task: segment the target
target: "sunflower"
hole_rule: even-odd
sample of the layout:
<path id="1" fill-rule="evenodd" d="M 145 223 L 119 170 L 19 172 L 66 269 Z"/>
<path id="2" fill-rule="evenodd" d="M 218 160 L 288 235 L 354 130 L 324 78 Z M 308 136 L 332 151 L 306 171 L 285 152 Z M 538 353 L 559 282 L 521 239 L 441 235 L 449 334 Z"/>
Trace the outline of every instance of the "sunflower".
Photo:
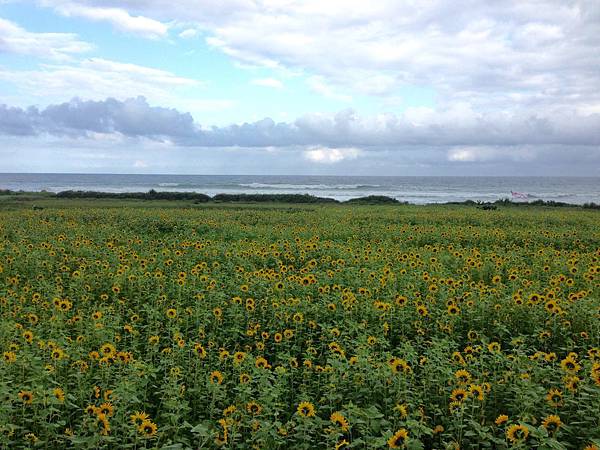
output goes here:
<path id="1" fill-rule="evenodd" d="M 484 401 L 484 390 L 482 386 L 473 384 L 469 386 L 469 394 L 474 398 L 480 401 Z"/>
<path id="2" fill-rule="evenodd" d="M 451 401 L 460 403 L 467 399 L 469 395 L 469 393 L 465 390 L 461 388 L 457 388 L 452 391 L 450 398 Z"/>
<path id="3" fill-rule="evenodd" d="M 499 415 L 495 420 L 495 424 L 498 426 L 500 426 L 507 422 L 509 418 L 507 415 Z"/>
<path id="4" fill-rule="evenodd" d="M 256 402 L 252 401 L 246 404 L 246 408 L 247 412 L 253 415 L 258 415 L 262 412 L 262 408 L 261 405 Z"/>
<path id="5" fill-rule="evenodd" d="M 177 315 L 177 310 L 173 308 L 168 308 L 166 312 L 166 316 L 171 319 L 174 319 Z"/>
<path id="6" fill-rule="evenodd" d="M 507 429 L 506 433 L 507 439 L 513 443 L 519 442 L 520 441 L 524 441 L 528 438 L 529 434 L 529 430 L 526 425 L 518 424 L 513 424 Z"/>
<path id="7" fill-rule="evenodd" d="M 350 443 L 345 439 L 343 439 L 336 443 L 335 447 L 335 450 L 343 450 L 348 447 Z"/>
<path id="8" fill-rule="evenodd" d="M 149 415 L 146 413 L 142 411 L 138 411 L 133 414 L 130 417 L 131 422 L 137 427 L 138 427 L 145 421 L 149 419 Z"/>
<path id="9" fill-rule="evenodd" d="M 110 430 L 110 424 L 108 419 L 106 415 L 104 414 L 99 414 L 97 418 L 101 426 L 101 428 L 100 433 L 105 436 L 109 434 Z"/>
<path id="10" fill-rule="evenodd" d="M 398 412 L 400 416 L 401 419 L 405 419 L 408 415 L 408 405 L 404 403 L 400 404 L 399 402 L 394 408 L 394 410 Z"/>
<path id="11" fill-rule="evenodd" d="M 392 436 L 387 440 L 388 446 L 393 449 L 398 448 L 404 447 L 408 440 L 408 432 L 405 428 L 401 428 Z"/>
<path id="12" fill-rule="evenodd" d="M 570 392 L 576 392 L 579 386 L 581 379 L 575 375 L 571 375 L 564 378 L 565 386 Z"/>
<path id="13" fill-rule="evenodd" d="M 207 353 L 203 346 L 200 344 L 198 343 L 194 345 L 194 349 L 196 353 L 200 358 L 201 359 L 205 359 L 207 355 Z"/>
<path id="14" fill-rule="evenodd" d="M 229 406 L 223 410 L 223 416 L 225 417 L 231 415 L 236 412 L 237 409 L 235 405 L 231 405 Z"/>
<path id="15" fill-rule="evenodd" d="M 138 426 L 138 431 L 146 437 L 150 438 L 151 437 L 155 436 L 157 432 L 157 425 L 151 421 L 149 420 L 145 420 Z"/>
<path id="16" fill-rule="evenodd" d="M 456 413 L 461 410 L 461 408 L 465 405 L 461 402 L 457 401 L 451 401 L 448 406 L 449 412 L 453 414 L 454 413 Z"/>
<path id="17" fill-rule="evenodd" d="M 563 403 L 563 398 L 562 391 L 559 391 L 561 390 L 555 388 L 551 388 L 546 396 L 546 399 L 550 405 L 550 406 L 554 407 L 558 407 L 562 405 Z"/>
<path id="18" fill-rule="evenodd" d="M 417 308 L 417 312 L 420 316 L 425 317 L 429 314 L 428 309 L 423 305 L 419 305 Z"/>
<path id="19" fill-rule="evenodd" d="M 25 404 L 30 404 L 33 402 L 34 396 L 32 392 L 30 391 L 20 391 L 18 394 L 19 399 Z"/>
<path id="20" fill-rule="evenodd" d="M 209 379 L 212 384 L 216 384 L 218 385 L 222 384 L 224 378 L 222 373 L 219 371 L 214 371 L 210 374 Z"/>
<path id="21" fill-rule="evenodd" d="M 304 319 L 304 317 L 302 313 L 297 312 L 292 316 L 292 320 L 297 323 L 302 323 Z"/>
<path id="22" fill-rule="evenodd" d="M 396 295 L 395 300 L 396 305 L 400 307 L 404 307 L 408 300 L 408 299 L 406 296 L 400 295 Z"/>
<path id="23" fill-rule="evenodd" d="M 104 356 L 110 357 L 114 355 L 116 353 L 116 349 L 114 345 L 110 343 L 106 343 L 100 347 L 100 353 Z"/>
<path id="24" fill-rule="evenodd" d="M 460 313 L 460 309 L 455 305 L 449 305 L 447 309 L 448 314 L 452 316 L 458 315 Z"/>
<path id="25" fill-rule="evenodd" d="M 411 368 L 407 361 L 403 359 L 395 357 L 392 357 L 388 359 L 388 365 L 392 370 L 393 373 L 398 373 L 401 369 L 403 373 L 409 373 L 411 372 Z"/>
<path id="26" fill-rule="evenodd" d="M 243 373 L 239 375 L 239 380 L 241 384 L 246 384 L 250 382 L 251 381 L 251 377 L 247 373 Z"/>
<path id="27" fill-rule="evenodd" d="M 463 369 L 460 369 L 455 372 L 454 376 L 457 380 L 459 384 L 465 384 L 469 383 L 472 377 L 471 375 L 467 370 Z"/>
<path id="28" fill-rule="evenodd" d="M 237 352 L 235 352 L 233 356 L 234 363 L 239 364 L 244 361 L 244 360 L 246 357 L 246 353 L 239 351 Z"/>
<path id="29" fill-rule="evenodd" d="M 457 363 L 463 365 L 465 365 L 465 360 L 461 353 L 457 351 L 454 351 L 452 355 L 452 360 Z"/>
<path id="30" fill-rule="evenodd" d="M 33 332 L 32 332 L 28 330 L 24 331 L 22 335 L 23 337 L 26 342 L 31 343 L 33 340 L 33 336 L 34 338 Z"/>
<path id="31" fill-rule="evenodd" d="M 57 400 L 61 403 L 63 403 L 65 399 L 65 394 L 63 389 L 59 387 L 53 389 L 53 394 Z"/>
<path id="32" fill-rule="evenodd" d="M 298 414 L 303 417 L 314 417 L 315 415 L 315 408 L 313 404 L 309 402 L 303 401 L 298 405 L 297 410 Z"/>
<path id="33" fill-rule="evenodd" d="M 271 367 L 268 362 L 264 357 L 260 356 L 256 358 L 255 362 L 255 366 L 258 368 L 265 368 L 267 369 Z"/>
<path id="34" fill-rule="evenodd" d="M 341 428 L 342 431 L 347 431 L 349 428 L 349 423 L 348 421 L 341 412 L 337 411 L 331 414 L 330 419 L 334 424 Z"/>
<path id="35" fill-rule="evenodd" d="M 111 402 L 106 402 L 101 404 L 98 408 L 98 412 L 99 414 L 103 414 L 109 417 L 111 417 L 114 413 L 114 407 Z"/>
<path id="36" fill-rule="evenodd" d="M 568 373 L 571 374 L 576 374 L 581 368 L 573 354 L 569 354 L 567 357 L 562 360 L 560 364 L 563 370 Z"/>
<path id="37" fill-rule="evenodd" d="M 557 415 L 550 415 L 546 417 L 545 417 L 542 422 L 542 426 L 551 434 L 555 434 L 562 424 L 560 417 Z"/>
<path id="38" fill-rule="evenodd" d="M 494 353 L 500 352 L 501 348 L 500 344 L 497 342 L 491 342 L 487 347 L 489 352 Z"/>

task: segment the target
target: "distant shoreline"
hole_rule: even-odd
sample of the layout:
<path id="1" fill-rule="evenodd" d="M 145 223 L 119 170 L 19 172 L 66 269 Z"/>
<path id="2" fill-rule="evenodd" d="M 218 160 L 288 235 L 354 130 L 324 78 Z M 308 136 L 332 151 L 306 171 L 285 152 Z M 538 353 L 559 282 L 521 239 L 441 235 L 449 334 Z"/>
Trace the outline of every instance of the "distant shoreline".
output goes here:
<path id="1" fill-rule="evenodd" d="M 489 202 L 469 200 L 454 202 L 416 204 L 381 195 L 371 195 L 342 201 L 326 197 L 322 197 L 306 194 L 218 194 L 211 197 L 207 194 L 191 192 L 157 191 L 152 189 L 146 192 L 111 192 L 72 190 L 58 192 L 38 191 L 17 191 L 5 189 L 0 189 L 0 198 L 13 197 L 18 200 L 55 199 L 91 199 L 135 200 L 192 201 L 196 204 L 205 203 L 265 203 L 363 205 L 408 205 L 417 206 L 440 205 L 456 205 L 473 206 L 486 210 L 493 210 L 500 206 L 514 206 L 518 207 L 527 206 L 563 207 L 600 210 L 600 204 L 592 203 L 576 204 L 554 201 L 546 201 L 539 199 L 532 201 L 523 201 L 515 202 L 507 198 Z"/>

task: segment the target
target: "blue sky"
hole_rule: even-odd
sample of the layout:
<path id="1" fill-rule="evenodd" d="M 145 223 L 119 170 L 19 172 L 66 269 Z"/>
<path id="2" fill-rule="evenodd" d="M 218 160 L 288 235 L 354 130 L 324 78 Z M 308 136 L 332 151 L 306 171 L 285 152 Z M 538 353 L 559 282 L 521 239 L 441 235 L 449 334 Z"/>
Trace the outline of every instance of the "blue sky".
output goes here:
<path id="1" fill-rule="evenodd" d="M 481 2 L 456 3 L 438 0 L 424 4 L 387 0 L 371 4 L 354 0 L 326 2 L 261 0 L 183 1 L 43 0 L 36 1 L 0 0 L 0 171 L 231 173 L 426 174 L 565 174 L 600 175 L 600 77 L 598 73 L 600 20 L 592 1 L 503 2 L 490 7 Z"/>

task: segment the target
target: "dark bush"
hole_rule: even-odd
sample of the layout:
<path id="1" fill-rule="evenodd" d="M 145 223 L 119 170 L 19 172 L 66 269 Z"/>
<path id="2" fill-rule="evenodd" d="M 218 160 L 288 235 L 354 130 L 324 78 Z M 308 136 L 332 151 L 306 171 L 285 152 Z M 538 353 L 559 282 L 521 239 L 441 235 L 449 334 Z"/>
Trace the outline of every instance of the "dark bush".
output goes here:
<path id="1" fill-rule="evenodd" d="M 339 203 L 337 200 L 329 198 L 318 197 L 306 194 L 217 194 L 212 199 L 213 201 L 224 202 L 268 202 L 291 203 L 308 203 L 312 204 L 319 203 Z"/>
<path id="2" fill-rule="evenodd" d="M 381 204 L 407 204 L 407 202 L 401 202 L 394 198 L 386 196 L 376 195 L 369 195 L 371 196 L 361 197 L 350 199 L 344 202 L 346 204 L 376 204 L 374 205 Z"/>

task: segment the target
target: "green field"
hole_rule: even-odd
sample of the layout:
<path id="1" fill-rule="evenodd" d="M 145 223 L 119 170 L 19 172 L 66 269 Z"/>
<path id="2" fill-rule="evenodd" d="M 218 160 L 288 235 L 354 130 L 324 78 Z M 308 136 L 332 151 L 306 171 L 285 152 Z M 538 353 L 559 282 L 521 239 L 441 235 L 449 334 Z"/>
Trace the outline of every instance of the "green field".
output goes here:
<path id="1" fill-rule="evenodd" d="M 380 206 L 199 203 L 176 201 L 62 199 L 43 195 L 8 195 L 0 197 L 0 352 L 0 448 L 140 448 L 311 449 L 315 448 L 548 449 L 598 449 L 600 443 L 600 211 L 575 208 L 504 207 L 488 212 L 472 206 Z"/>

